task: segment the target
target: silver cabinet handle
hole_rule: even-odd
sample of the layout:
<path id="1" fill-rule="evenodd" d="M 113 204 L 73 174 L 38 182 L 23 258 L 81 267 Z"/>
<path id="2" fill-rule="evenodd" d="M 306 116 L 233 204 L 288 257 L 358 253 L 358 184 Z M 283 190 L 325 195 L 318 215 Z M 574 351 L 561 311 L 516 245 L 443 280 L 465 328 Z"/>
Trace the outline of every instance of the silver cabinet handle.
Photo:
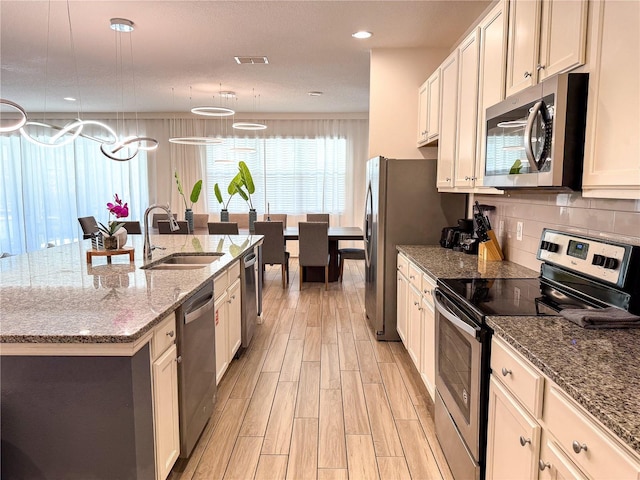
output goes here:
<path id="1" fill-rule="evenodd" d="M 536 68 L 538 72 L 539 71 L 545 69 L 545 65 L 538 64 Z"/>
<path id="2" fill-rule="evenodd" d="M 507 369 L 508 368 L 503 367 L 501 371 L 502 375 L 506 377 L 507 375 L 512 374 L 512 371 Z"/>
<path id="3" fill-rule="evenodd" d="M 415 279 L 415 276 L 414 275 L 410 275 L 409 278 L 411 279 Z"/>
<path id="4" fill-rule="evenodd" d="M 166 331 L 166 335 L 170 337 L 171 338 L 175 337 L 174 336 L 174 331 L 172 330 L 167 332 Z"/>
<path id="5" fill-rule="evenodd" d="M 416 301 L 414 301 L 414 306 L 417 306 L 419 303 Z"/>
<path id="6" fill-rule="evenodd" d="M 446 178 L 445 179 L 446 182 L 450 182 L 451 180 L 452 179 L 448 177 Z"/>
<path id="7" fill-rule="evenodd" d="M 528 78 L 532 76 L 533 75 L 529 72 L 525 71 L 524 74 L 524 78 Z"/>
<path id="8" fill-rule="evenodd" d="M 531 439 L 527 438 L 523 437 L 525 436 L 520 436 L 519 439 L 520 444 L 524 447 L 525 446 L 528 444 L 531 444 Z"/>
<path id="9" fill-rule="evenodd" d="M 179 363 L 183 362 L 182 361 L 182 357 L 180 356 L 179 356 L 176 358 L 176 362 Z"/>
<path id="10" fill-rule="evenodd" d="M 466 177 L 463 179 L 468 180 L 470 180 L 472 178 L 468 176 L 464 176 Z"/>
<path id="11" fill-rule="evenodd" d="M 551 469 L 551 464 L 549 463 L 544 462 L 542 459 L 540 459 L 538 465 L 540 471 L 544 471 L 547 468 Z"/>
<path id="12" fill-rule="evenodd" d="M 588 449 L 586 444 L 581 444 L 577 441 L 575 439 L 572 443 L 572 447 L 575 453 L 578 454 L 582 451 L 582 450 L 587 451 Z"/>

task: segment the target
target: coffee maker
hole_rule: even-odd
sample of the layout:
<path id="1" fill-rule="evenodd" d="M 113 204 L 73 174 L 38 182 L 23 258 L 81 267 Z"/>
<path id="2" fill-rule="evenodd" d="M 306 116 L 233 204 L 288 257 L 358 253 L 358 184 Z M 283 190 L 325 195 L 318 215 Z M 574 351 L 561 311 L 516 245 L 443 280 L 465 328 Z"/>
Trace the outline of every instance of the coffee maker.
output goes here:
<path id="1" fill-rule="evenodd" d="M 477 254 L 478 246 L 478 239 L 474 237 L 473 219 L 458 219 L 458 225 L 454 227 L 446 227 L 442 229 L 440 245 L 445 248 L 450 248 L 456 251 L 460 251 L 471 254 Z"/>

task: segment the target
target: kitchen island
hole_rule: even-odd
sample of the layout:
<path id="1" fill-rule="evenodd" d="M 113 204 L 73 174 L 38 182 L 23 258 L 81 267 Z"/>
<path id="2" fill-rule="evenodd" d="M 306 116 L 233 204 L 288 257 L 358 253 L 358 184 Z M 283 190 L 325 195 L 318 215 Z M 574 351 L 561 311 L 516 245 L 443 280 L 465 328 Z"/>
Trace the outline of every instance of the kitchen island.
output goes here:
<path id="1" fill-rule="evenodd" d="M 153 251 L 153 259 L 145 262 L 142 257 L 142 237 L 130 236 L 130 244 L 135 250 L 134 261 L 130 263 L 127 255 L 113 257 L 111 265 L 104 257 L 94 257 L 91 264 L 87 263 L 86 252 L 91 246 L 88 240 L 0 260 L 0 313 L 2 478 L 86 478 L 159 479 L 156 463 L 157 438 L 154 426 L 155 386 L 152 364 L 157 352 L 157 329 L 172 322 L 175 327 L 174 312 L 203 286 L 211 283 L 241 257 L 261 243 L 263 237 L 247 235 L 231 236 L 158 235 L 151 238 L 152 244 L 162 248 Z M 198 255 L 219 254 L 214 261 L 200 268 L 158 270 L 145 268 L 160 262 L 166 257 L 183 254 Z"/>
<path id="2" fill-rule="evenodd" d="M 631 450 L 640 453 L 640 388 L 640 329 L 589 330 L 578 326 L 560 316 L 488 316 L 486 322 L 496 336 L 503 339 L 565 392 Z M 398 251 L 405 255 L 433 279 L 481 277 L 486 278 L 533 278 L 539 276 L 537 272 L 507 261 L 478 264 L 477 257 L 435 246 L 398 246 Z"/>

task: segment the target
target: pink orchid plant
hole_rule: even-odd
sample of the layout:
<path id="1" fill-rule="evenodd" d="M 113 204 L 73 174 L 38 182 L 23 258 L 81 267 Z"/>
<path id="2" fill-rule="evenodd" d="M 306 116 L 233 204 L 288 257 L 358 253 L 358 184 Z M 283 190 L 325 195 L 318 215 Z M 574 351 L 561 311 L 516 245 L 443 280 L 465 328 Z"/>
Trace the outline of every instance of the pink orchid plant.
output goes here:
<path id="1" fill-rule="evenodd" d="M 129 213 L 128 204 L 123 202 L 116 193 L 114 196 L 114 203 L 110 202 L 107 203 L 107 208 L 110 215 L 114 215 L 116 219 L 128 217 Z M 108 236 L 112 236 L 125 224 L 111 220 L 108 223 L 108 227 L 101 223 L 99 223 L 99 230 Z"/>

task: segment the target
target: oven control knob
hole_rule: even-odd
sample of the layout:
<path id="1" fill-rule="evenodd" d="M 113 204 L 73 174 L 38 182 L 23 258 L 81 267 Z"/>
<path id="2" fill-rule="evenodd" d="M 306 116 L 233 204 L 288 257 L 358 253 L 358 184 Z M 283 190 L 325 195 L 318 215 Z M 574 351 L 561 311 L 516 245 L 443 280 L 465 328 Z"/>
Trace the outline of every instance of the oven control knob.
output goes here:
<path id="1" fill-rule="evenodd" d="M 549 244 L 549 242 L 544 240 L 541 242 L 540 249 L 543 250 L 548 250 Z"/>
<path id="2" fill-rule="evenodd" d="M 602 255 L 596 254 L 594 254 L 592 262 L 593 265 L 600 266 L 604 266 L 606 257 Z"/>
<path id="3" fill-rule="evenodd" d="M 555 243 L 551 242 L 548 242 L 547 250 L 550 252 L 555 253 L 559 251 L 559 245 Z"/>
<path id="4" fill-rule="evenodd" d="M 617 259 L 612 257 L 606 257 L 605 260 L 604 264 L 604 268 L 613 270 L 617 269 L 619 263 Z"/>

